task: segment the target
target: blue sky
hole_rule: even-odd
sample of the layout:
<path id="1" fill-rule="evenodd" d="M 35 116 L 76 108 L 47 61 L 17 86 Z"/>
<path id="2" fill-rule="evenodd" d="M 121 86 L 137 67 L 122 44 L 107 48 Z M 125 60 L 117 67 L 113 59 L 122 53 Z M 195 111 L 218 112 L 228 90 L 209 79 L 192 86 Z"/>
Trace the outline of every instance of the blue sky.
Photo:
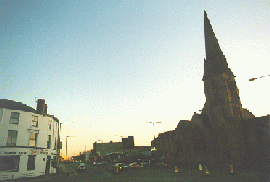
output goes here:
<path id="1" fill-rule="evenodd" d="M 202 109 L 205 101 L 202 78 L 203 74 L 203 60 L 205 56 L 203 25 L 203 10 L 206 10 L 221 48 L 228 61 L 229 66 L 235 75 L 243 107 L 247 108 L 257 116 L 267 115 L 269 111 L 269 76 L 249 83 L 249 78 L 269 75 L 270 58 L 269 25 L 270 20 L 269 1 L 156 1 L 152 0 L 144 1 L 137 0 L 109 1 L 38 1 L 23 0 L 19 1 L 0 1 L 0 32 L 1 36 L 0 53 L 0 97 L 21 102 L 36 108 L 35 98 L 44 98 L 48 106 L 48 112 L 59 118 L 60 122 L 64 123 L 61 134 L 65 143 L 65 135 L 74 135 L 76 138 L 69 138 L 70 154 L 76 154 L 84 149 L 86 144 L 87 151 L 92 148 L 92 143 L 98 140 L 109 141 L 119 141 L 121 136 L 127 137 L 132 134 L 135 138 L 135 145 L 150 145 L 154 133 L 152 125 L 144 122 L 163 122 L 155 125 L 155 134 L 175 129 L 180 119 L 191 119 L 193 113 Z"/>

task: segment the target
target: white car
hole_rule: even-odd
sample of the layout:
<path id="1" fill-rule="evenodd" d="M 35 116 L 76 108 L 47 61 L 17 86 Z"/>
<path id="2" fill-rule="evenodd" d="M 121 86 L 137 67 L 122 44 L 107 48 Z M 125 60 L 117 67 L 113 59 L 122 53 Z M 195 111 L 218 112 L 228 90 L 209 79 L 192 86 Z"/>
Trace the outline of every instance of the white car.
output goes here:
<path id="1" fill-rule="evenodd" d="M 77 169 L 77 171 L 85 171 L 86 168 L 85 163 L 80 163 Z"/>

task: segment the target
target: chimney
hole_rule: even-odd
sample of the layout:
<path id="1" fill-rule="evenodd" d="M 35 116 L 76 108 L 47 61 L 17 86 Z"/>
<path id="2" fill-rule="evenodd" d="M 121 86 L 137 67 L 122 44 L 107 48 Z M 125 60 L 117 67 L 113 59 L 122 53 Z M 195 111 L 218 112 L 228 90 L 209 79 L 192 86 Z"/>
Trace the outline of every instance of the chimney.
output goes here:
<path id="1" fill-rule="evenodd" d="M 47 114 L 47 104 L 45 104 L 44 109 L 44 113 Z"/>
<path id="2" fill-rule="evenodd" d="M 45 100 L 43 99 L 38 99 L 37 104 L 37 109 L 36 110 L 40 113 L 44 113 L 45 107 Z"/>

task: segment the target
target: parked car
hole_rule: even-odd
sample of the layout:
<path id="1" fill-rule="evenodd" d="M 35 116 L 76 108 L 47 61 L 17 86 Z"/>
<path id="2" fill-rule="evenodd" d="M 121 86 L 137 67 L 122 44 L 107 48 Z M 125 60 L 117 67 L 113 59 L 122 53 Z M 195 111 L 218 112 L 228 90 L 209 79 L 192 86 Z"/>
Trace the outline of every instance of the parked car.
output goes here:
<path id="1" fill-rule="evenodd" d="M 79 165 L 77 169 L 77 171 L 85 171 L 86 168 L 85 163 L 79 163 Z"/>
<path id="2" fill-rule="evenodd" d="M 122 163 L 116 163 L 114 167 L 115 172 L 121 172 L 128 171 L 128 166 L 127 166 Z"/>
<path id="3" fill-rule="evenodd" d="M 102 163 L 98 162 L 93 162 L 94 165 L 100 165 Z"/>
<path id="4" fill-rule="evenodd" d="M 129 166 L 130 169 L 139 169 L 141 167 L 136 163 L 130 163 Z"/>

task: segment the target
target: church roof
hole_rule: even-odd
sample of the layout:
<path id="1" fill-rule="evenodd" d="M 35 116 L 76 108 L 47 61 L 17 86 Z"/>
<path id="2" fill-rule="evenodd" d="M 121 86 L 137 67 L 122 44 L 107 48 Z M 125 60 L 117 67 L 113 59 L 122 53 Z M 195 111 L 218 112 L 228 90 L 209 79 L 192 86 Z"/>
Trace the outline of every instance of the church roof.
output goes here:
<path id="1" fill-rule="evenodd" d="M 206 58 L 204 61 L 204 73 L 203 80 L 221 73 L 227 73 L 232 76 L 233 76 L 233 74 L 229 67 L 228 69 L 228 64 L 224 55 L 223 54 L 222 50 L 220 48 L 218 41 L 218 39 L 216 38 L 209 20 L 207 16 L 206 11 L 204 11 L 204 28 L 205 44 Z"/>

